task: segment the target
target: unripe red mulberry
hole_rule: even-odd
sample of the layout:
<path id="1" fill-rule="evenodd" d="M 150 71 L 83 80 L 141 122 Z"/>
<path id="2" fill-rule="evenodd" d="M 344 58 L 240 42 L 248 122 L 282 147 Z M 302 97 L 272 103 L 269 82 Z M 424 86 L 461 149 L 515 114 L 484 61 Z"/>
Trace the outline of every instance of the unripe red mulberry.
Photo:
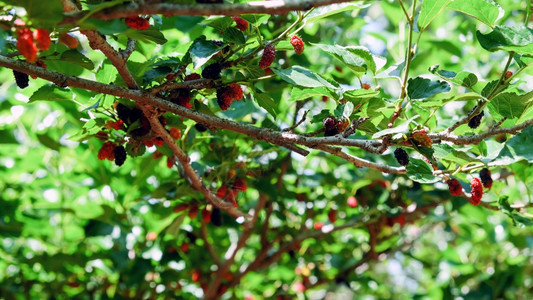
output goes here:
<path id="1" fill-rule="evenodd" d="M 118 166 L 122 166 L 125 161 L 127 157 L 127 154 L 125 148 L 121 145 L 120 145 L 116 147 L 115 148 L 113 152 L 114 152 L 115 160 L 115 164 Z"/>
<path id="2" fill-rule="evenodd" d="M 233 99 L 229 93 L 228 94 L 227 89 L 228 88 L 224 87 L 216 90 L 217 103 L 222 110 L 227 110 L 230 106 Z"/>
<path id="3" fill-rule="evenodd" d="M 114 153 L 115 145 L 111 142 L 107 142 L 103 144 L 98 153 L 98 159 L 103 160 L 111 158 L 109 157 L 114 157 Z"/>
<path id="4" fill-rule="evenodd" d="M 259 67 L 263 69 L 265 69 L 269 67 L 273 62 L 275 58 L 275 49 L 274 45 L 268 44 L 270 45 L 266 45 L 263 52 L 263 55 L 259 63 Z"/>
<path id="5" fill-rule="evenodd" d="M 243 93 L 242 89 L 240 85 L 236 83 L 232 83 L 227 87 L 227 91 L 230 95 L 233 100 L 241 100 L 243 97 Z"/>
<path id="6" fill-rule="evenodd" d="M 247 190 L 247 186 L 245 181 L 243 179 L 237 178 L 234 183 L 234 190 L 239 191 L 245 192 Z"/>
<path id="7" fill-rule="evenodd" d="M 59 42 L 63 44 L 72 49 L 76 48 L 77 47 L 79 43 L 77 39 L 73 36 L 69 34 L 65 33 L 63 34 L 61 34 L 59 38 Z"/>
<path id="8" fill-rule="evenodd" d="M 184 81 L 188 81 L 195 80 L 202 78 L 200 74 L 194 73 L 187 75 L 184 79 Z"/>
<path id="9" fill-rule="evenodd" d="M 513 75 L 513 72 L 511 71 L 506 71 L 504 76 L 506 81 L 508 79 Z"/>
<path id="10" fill-rule="evenodd" d="M 172 138 L 176 140 L 180 138 L 181 134 L 181 133 L 180 129 L 173 127 L 171 128 L 170 129 L 170 134 Z"/>
<path id="11" fill-rule="evenodd" d="M 483 187 L 481 182 L 479 178 L 475 178 L 470 182 L 471 186 L 471 194 L 470 203 L 474 205 L 478 205 L 481 201 L 481 200 L 483 193 Z"/>
<path id="12" fill-rule="evenodd" d="M 17 39 L 17 48 L 21 54 L 25 57 L 28 62 L 35 62 L 37 55 L 37 48 L 35 44 L 34 43 L 32 35 L 30 30 L 26 28 L 24 29 L 19 31 L 19 36 Z"/>
<path id="13" fill-rule="evenodd" d="M 491 177 L 491 173 L 489 169 L 488 168 L 484 168 L 480 171 L 479 175 L 484 187 L 490 189 L 493 183 L 493 181 Z"/>
<path id="14" fill-rule="evenodd" d="M 368 90 L 372 87 L 371 86 L 365 83 L 362 83 L 361 87 L 364 89 Z"/>
<path id="15" fill-rule="evenodd" d="M 295 35 L 291 37 L 290 42 L 294 49 L 296 54 L 300 55 L 303 53 L 304 49 L 304 44 L 301 38 L 296 35 Z"/>
<path id="16" fill-rule="evenodd" d="M 484 112 L 483 111 L 477 115 L 474 116 L 469 120 L 468 125 L 470 128 L 475 129 L 480 125 L 482 117 L 484 116 Z M 477 106 L 476 106 L 468 113 L 470 114 L 477 109 Z"/>
<path id="17" fill-rule="evenodd" d="M 50 34 L 48 30 L 39 28 L 34 31 L 33 36 L 35 40 L 37 43 L 37 48 L 42 51 L 45 51 L 49 49 L 51 43 Z"/>
<path id="18" fill-rule="evenodd" d="M 247 21 L 240 17 L 234 16 L 235 17 L 230 17 L 236 22 L 236 26 L 239 30 L 243 31 L 246 31 L 249 25 L 248 21 Z"/>
<path id="19" fill-rule="evenodd" d="M 216 79 L 220 78 L 220 74 L 222 70 L 222 68 L 220 64 L 218 63 L 212 63 L 204 68 L 202 72 L 202 76 L 203 78 L 212 79 Z"/>
<path id="20" fill-rule="evenodd" d="M 398 163 L 403 166 L 407 166 L 409 163 L 409 157 L 407 153 L 404 149 L 400 148 L 398 148 L 394 151 L 394 155 Z"/>
<path id="21" fill-rule="evenodd" d="M 22 89 L 28 87 L 29 83 L 29 77 L 27 74 L 14 70 L 13 71 L 13 72 L 17 86 Z"/>
<path id="22" fill-rule="evenodd" d="M 460 183 L 457 179 L 454 178 L 447 181 L 450 193 L 454 196 L 458 196 L 462 195 L 462 187 Z"/>
<path id="23" fill-rule="evenodd" d="M 175 161 L 174 157 L 167 157 L 167 161 L 166 162 L 167 166 L 169 169 L 173 167 L 175 163 Z"/>
<path id="24" fill-rule="evenodd" d="M 126 25 L 130 27 L 131 28 L 138 30 L 144 30 L 148 29 L 150 25 L 148 20 L 144 18 L 137 16 L 133 16 L 131 17 L 127 17 L 125 20 Z"/>
<path id="25" fill-rule="evenodd" d="M 216 196 L 219 198 L 224 198 L 226 194 L 227 190 L 227 187 L 223 185 L 217 190 Z"/>
<path id="26" fill-rule="evenodd" d="M 202 212 L 202 218 L 205 223 L 209 223 L 211 220 L 211 212 L 206 209 L 203 209 Z"/>

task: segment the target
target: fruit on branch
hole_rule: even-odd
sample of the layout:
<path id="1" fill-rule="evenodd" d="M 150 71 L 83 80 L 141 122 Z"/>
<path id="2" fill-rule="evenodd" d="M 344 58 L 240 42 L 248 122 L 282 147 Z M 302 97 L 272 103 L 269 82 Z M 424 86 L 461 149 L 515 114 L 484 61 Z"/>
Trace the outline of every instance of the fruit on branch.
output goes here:
<path id="1" fill-rule="evenodd" d="M 19 35 L 17 39 L 17 48 L 21 54 L 25 57 L 28 62 L 35 62 L 37 55 L 37 48 L 34 42 L 32 33 L 29 28 L 23 28 L 17 31 Z"/>
<path id="2" fill-rule="evenodd" d="M 403 166 L 407 166 L 409 163 L 409 157 L 406 151 L 402 148 L 398 148 L 394 151 L 394 155 L 398 163 Z"/>
<path id="3" fill-rule="evenodd" d="M 235 191 L 246 192 L 247 188 L 246 182 L 242 179 L 241 178 L 237 178 L 236 180 L 235 178 L 234 186 L 233 186 Z"/>
<path id="4" fill-rule="evenodd" d="M 368 90 L 372 87 L 371 86 L 365 83 L 362 83 L 361 86 L 363 89 Z"/>
<path id="5" fill-rule="evenodd" d="M 29 83 L 29 77 L 27 74 L 14 70 L 13 71 L 13 72 L 17 86 L 22 89 L 28 87 Z"/>
<path id="6" fill-rule="evenodd" d="M 242 88 L 236 83 L 231 83 L 229 86 L 221 87 L 216 90 L 217 102 L 222 110 L 227 110 L 230 106 L 233 101 L 242 99 L 243 95 Z"/>
<path id="7" fill-rule="evenodd" d="M 334 209 L 330 209 L 328 212 L 328 218 L 332 224 L 333 223 L 336 221 L 336 217 L 337 211 Z"/>
<path id="8" fill-rule="evenodd" d="M 59 42 L 63 44 L 72 49 L 77 48 L 77 47 L 79 43 L 77 39 L 73 36 L 67 33 L 64 33 L 59 36 Z"/>
<path id="9" fill-rule="evenodd" d="M 196 73 L 192 73 L 188 75 L 184 78 L 184 81 L 190 81 L 200 79 L 203 77 L 199 74 Z"/>
<path id="10" fill-rule="evenodd" d="M 189 206 L 188 204 L 182 203 L 183 204 L 179 204 L 174 207 L 173 210 L 174 213 L 178 213 L 182 211 L 186 210 L 190 207 Z"/>
<path id="11" fill-rule="evenodd" d="M 347 202 L 348 206 L 349 206 L 353 208 L 357 207 L 358 203 L 356 197 L 352 196 L 349 196 L 347 200 Z"/>
<path id="12" fill-rule="evenodd" d="M 195 205 L 191 205 L 189 209 L 189 210 L 188 214 L 189 218 L 193 219 L 196 218 L 197 215 L 199 210 L 198 211 L 198 207 Z"/>
<path id="13" fill-rule="evenodd" d="M 300 55 L 303 53 L 304 49 L 304 44 L 302 40 L 299 36 L 295 35 L 291 37 L 290 42 L 293 47 L 296 54 Z"/>
<path id="14" fill-rule="evenodd" d="M 169 169 L 173 167 L 175 163 L 175 161 L 174 157 L 167 157 L 167 161 L 166 162 L 167 166 Z"/>
<path id="15" fill-rule="evenodd" d="M 239 30 L 244 31 L 246 31 L 247 30 L 249 25 L 248 21 L 247 21 L 242 18 L 237 16 L 232 16 L 234 17 L 230 17 L 236 22 L 236 26 Z"/>
<path id="16" fill-rule="evenodd" d="M 191 99 L 191 94 L 189 89 L 177 89 L 172 92 L 170 97 L 170 101 L 175 104 L 188 108 L 192 108 L 192 104 L 190 102 L 192 98 Z"/>
<path id="17" fill-rule="evenodd" d="M 476 129 L 480 125 L 482 117 L 484 116 L 484 112 L 482 110 L 481 113 L 478 114 L 474 116 L 469 120 L 468 125 L 471 129 Z M 469 113 L 469 115 L 477 109 L 477 106 L 475 106 Z"/>
<path id="18" fill-rule="evenodd" d="M 183 252 L 187 252 L 189 249 L 190 248 L 188 243 L 185 243 L 180 246 L 180 250 Z"/>
<path id="19" fill-rule="evenodd" d="M 483 193 L 483 187 L 481 182 L 479 178 L 475 178 L 470 181 L 471 186 L 471 194 L 470 203 L 474 205 L 478 205 L 481 201 L 481 200 Z"/>
<path id="20" fill-rule="evenodd" d="M 460 183 L 457 179 L 454 178 L 447 181 L 448 187 L 451 194 L 451 195 L 455 196 L 459 196 L 462 195 L 462 187 Z"/>
<path id="21" fill-rule="evenodd" d="M 217 191 L 216 196 L 219 198 L 224 198 L 226 195 L 227 191 L 227 187 L 224 185 L 222 185 Z"/>
<path id="22" fill-rule="evenodd" d="M 350 120 L 347 118 L 343 118 L 338 120 L 337 121 L 336 126 L 337 132 L 342 133 L 340 132 L 344 132 L 347 129 L 350 124 Z"/>
<path id="23" fill-rule="evenodd" d="M 484 168 L 480 171 L 479 176 L 484 187 L 490 189 L 493 183 L 490 170 L 488 168 Z"/>
<path id="24" fill-rule="evenodd" d="M 211 212 L 206 209 L 203 209 L 202 212 L 202 218 L 205 223 L 209 223 L 211 220 Z"/>
<path id="25" fill-rule="evenodd" d="M 155 145 L 160 147 L 164 145 L 164 140 L 160 137 L 155 137 L 157 138 L 153 139 L 153 142 Z"/>
<path id="26" fill-rule="evenodd" d="M 127 154 L 125 149 L 122 145 L 118 145 L 120 146 L 115 147 L 114 151 L 115 163 L 118 166 L 122 166 L 125 161 L 127 157 Z"/>
<path id="27" fill-rule="evenodd" d="M 243 97 L 243 93 L 242 89 L 240 85 L 236 83 L 231 83 L 227 88 L 229 93 L 233 99 L 234 100 L 241 100 Z"/>
<path id="28" fill-rule="evenodd" d="M 176 140 L 180 138 L 181 134 L 181 133 L 180 129 L 173 127 L 171 128 L 170 129 L 170 134 L 172 138 Z"/>
<path id="29" fill-rule="evenodd" d="M 204 125 L 200 123 L 196 123 L 194 126 L 197 131 L 200 132 L 205 132 L 207 129 L 208 128 Z"/>
<path id="30" fill-rule="evenodd" d="M 51 43 L 50 34 L 48 30 L 39 28 L 34 31 L 33 36 L 37 44 L 37 48 L 41 51 L 45 51 L 49 49 Z"/>
<path id="31" fill-rule="evenodd" d="M 222 70 L 220 63 L 212 63 L 204 68 L 202 72 L 202 76 L 203 78 L 212 79 L 218 79 L 220 78 L 220 74 Z"/>
<path id="32" fill-rule="evenodd" d="M 314 229 L 319 230 L 321 230 L 323 226 L 323 223 L 321 222 L 315 222 L 314 225 Z"/>
<path id="33" fill-rule="evenodd" d="M 271 44 L 269 44 L 265 46 L 261 60 L 259 62 L 259 67 L 263 69 L 265 69 L 269 67 L 273 62 L 275 58 L 275 46 Z"/>
<path id="34" fill-rule="evenodd" d="M 412 132 L 411 135 L 411 139 L 415 141 L 417 145 L 423 146 L 429 148 L 431 148 L 433 143 L 432 139 L 428 136 L 426 130 L 424 129 L 420 129 L 422 130 L 417 130 Z"/>
<path id="35" fill-rule="evenodd" d="M 219 208 L 213 207 L 211 214 L 211 223 L 215 226 L 221 226 L 222 224 L 222 216 L 221 211 Z"/>
<path id="36" fill-rule="evenodd" d="M 133 29 L 140 30 L 144 30 L 148 29 L 150 25 L 148 19 L 138 16 L 133 16 L 125 18 L 125 21 L 126 25 Z"/>
<path id="37" fill-rule="evenodd" d="M 328 116 L 330 117 L 325 118 L 323 122 L 323 125 L 325 129 L 325 136 L 333 136 L 339 133 L 338 129 L 337 128 L 337 120 L 332 116 Z"/>
<path id="38" fill-rule="evenodd" d="M 98 153 L 98 158 L 99 160 L 103 160 L 107 159 L 110 160 L 114 160 L 114 153 L 115 145 L 111 142 L 107 142 L 103 144 Z"/>
<path id="39" fill-rule="evenodd" d="M 511 71 L 506 71 L 504 76 L 505 80 L 508 80 L 513 74 L 513 72 Z"/>

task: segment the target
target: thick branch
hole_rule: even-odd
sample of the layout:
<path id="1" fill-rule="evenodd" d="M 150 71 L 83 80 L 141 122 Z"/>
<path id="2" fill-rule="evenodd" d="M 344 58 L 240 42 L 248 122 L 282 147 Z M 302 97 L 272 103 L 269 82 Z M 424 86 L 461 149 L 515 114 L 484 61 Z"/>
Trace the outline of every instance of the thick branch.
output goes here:
<path id="1" fill-rule="evenodd" d="M 205 16 L 216 15 L 221 15 L 234 16 L 244 14 L 254 14 L 258 13 L 277 14 L 285 14 L 291 11 L 297 11 L 308 10 L 314 7 L 318 7 L 337 3 L 352 2 L 345 0 L 275 0 L 273 1 L 262 1 L 234 4 L 182 4 L 160 3 L 140 3 L 133 1 L 127 4 L 119 5 L 103 11 L 95 13 L 90 17 L 106 20 L 121 18 L 140 14 L 149 15 L 160 14 L 166 16 L 189 15 L 201 15 Z M 62 24 L 73 24 L 77 22 L 89 13 L 88 11 L 67 13 Z"/>

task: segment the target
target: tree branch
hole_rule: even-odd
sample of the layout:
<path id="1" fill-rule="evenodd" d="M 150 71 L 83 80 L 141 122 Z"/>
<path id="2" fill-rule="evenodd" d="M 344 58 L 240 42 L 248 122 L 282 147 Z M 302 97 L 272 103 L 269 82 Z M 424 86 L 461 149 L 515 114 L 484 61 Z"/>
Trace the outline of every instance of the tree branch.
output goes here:
<path id="1" fill-rule="evenodd" d="M 216 15 L 221 15 L 234 16 L 244 14 L 256 14 L 260 13 L 275 14 L 285 14 L 294 11 L 308 10 L 314 7 L 319 7 L 337 3 L 352 2 L 347 0 L 276 0 L 272 1 L 262 1 L 234 4 L 182 4 L 160 3 L 140 3 L 133 1 L 127 4 L 118 5 L 100 12 L 95 13 L 90 17 L 104 20 L 108 20 L 120 18 L 124 18 L 135 15 L 154 15 L 158 14 L 166 16 L 191 15 L 201 15 L 205 16 Z M 66 13 L 62 25 L 69 24 L 74 24 L 85 17 L 90 11 Z"/>

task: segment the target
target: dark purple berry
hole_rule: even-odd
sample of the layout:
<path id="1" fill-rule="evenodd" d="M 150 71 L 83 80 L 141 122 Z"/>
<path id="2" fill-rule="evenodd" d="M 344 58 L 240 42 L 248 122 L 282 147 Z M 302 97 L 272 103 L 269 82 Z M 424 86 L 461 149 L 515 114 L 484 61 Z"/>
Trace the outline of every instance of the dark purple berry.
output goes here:
<path id="1" fill-rule="evenodd" d="M 14 70 L 13 71 L 13 72 L 17 86 L 22 89 L 28 87 L 29 83 L 29 77 L 27 74 Z"/>
<path id="2" fill-rule="evenodd" d="M 218 63 L 214 63 L 205 67 L 202 72 L 202 76 L 203 78 L 212 79 L 216 79 L 220 78 L 220 74 L 222 70 L 221 65 Z"/>
<path id="3" fill-rule="evenodd" d="M 125 148 L 121 145 L 116 147 L 115 146 L 114 152 L 115 160 L 114 160 L 116 165 L 119 166 L 123 165 L 123 164 L 125 161 L 127 156 Z"/>
<path id="4" fill-rule="evenodd" d="M 211 213 L 211 223 L 215 226 L 221 226 L 223 222 L 222 221 L 222 216 L 221 212 L 219 208 L 214 207 Z"/>
<path id="5" fill-rule="evenodd" d="M 323 120 L 323 125 L 325 129 L 325 136 L 333 136 L 337 134 L 338 134 L 337 124 L 337 120 L 332 116 L 330 116 Z"/>
<path id="6" fill-rule="evenodd" d="M 400 165 L 404 166 L 408 165 L 409 161 L 409 157 L 407 153 L 404 149 L 400 148 L 398 148 L 394 151 L 394 155 L 396 159 Z"/>
<path id="7" fill-rule="evenodd" d="M 195 129 L 199 132 L 205 132 L 207 129 L 208 128 L 204 125 L 200 123 L 196 123 L 195 125 Z"/>
<path id="8" fill-rule="evenodd" d="M 468 125 L 470 128 L 475 129 L 480 125 L 482 117 L 484 116 L 484 112 L 483 111 L 477 115 L 474 116 L 469 120 Z M 469 113 L 469 115 L 474 111 L 478 108 L 477 107 L 476 105 Z"/>
<path id="9" fill-rule="evenodd" d="M 489 169 L 488 168 L 484 168 L 480 171 L 479 175 L 483 185 L 485 188 L 489 188 L 490 189 L 493 183 L 493 181 L 491 177 L 491 173 Z"/>

